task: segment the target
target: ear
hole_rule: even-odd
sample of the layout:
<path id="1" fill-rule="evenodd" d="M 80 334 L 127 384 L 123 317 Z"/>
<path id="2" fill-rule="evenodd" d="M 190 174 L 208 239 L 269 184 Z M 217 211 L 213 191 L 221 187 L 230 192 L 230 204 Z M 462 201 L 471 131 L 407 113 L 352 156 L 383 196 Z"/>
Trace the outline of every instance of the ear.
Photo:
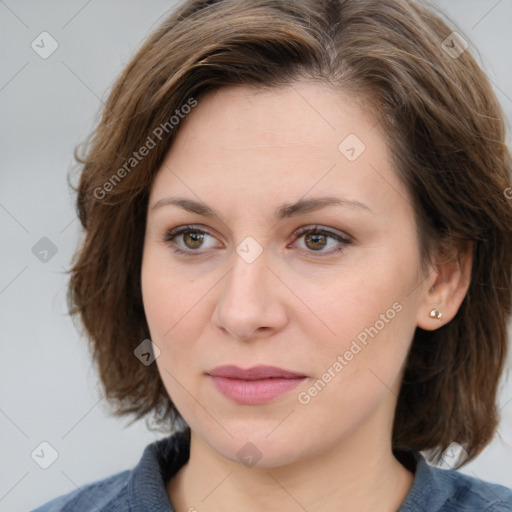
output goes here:
<path id="1" fill-rule="evenodd" d="M 449 322 L 455 317 L 465 297 L 471 281 L 471 271 L 473 259 L 473 243 L 467 242 L 449 255 L 444 252 L 438 256 L 436 264 L 432 266 L 428 279 L 426 279 L 422 301 L 418 310 L 417 326 L 425 330 L 435 330 Z M 429 313 L 434 309 L 442 313 L 442 318 L 432 318 Z"/>

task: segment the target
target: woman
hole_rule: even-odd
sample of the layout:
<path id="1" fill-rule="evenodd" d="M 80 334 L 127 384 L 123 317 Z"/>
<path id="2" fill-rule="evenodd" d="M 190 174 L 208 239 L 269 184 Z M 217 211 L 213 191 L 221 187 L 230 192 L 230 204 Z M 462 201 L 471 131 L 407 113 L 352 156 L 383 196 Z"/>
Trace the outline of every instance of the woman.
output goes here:
<path id="1" fill-rule="evenodd" d="M 118 78 L 82 162 L 77 204 L 85 235 L 71 273 L 68 301 L 85 326 L 105 390 L 118 415 L 152 416 L 173 435 L 148 446 L 136 468 L 93 483 L 36 510 L 173 510 L 178 512 L 234 510 L 381 511 L 511 511 L 512 490 L 428 465 L 427 460 L 463 464 L 477 456 L 493 437 L 497 424 L 496 392 L 506 353 L 506 324 L 511 312 L 512 220 L 510 154 L 505 144 L 503 114 L 486 78 L 469 53 L 464 39 L 424 6 L 400 0 L 321 1 L 317 0 L 196 1 L 185 2 L 151 35 Z"/>

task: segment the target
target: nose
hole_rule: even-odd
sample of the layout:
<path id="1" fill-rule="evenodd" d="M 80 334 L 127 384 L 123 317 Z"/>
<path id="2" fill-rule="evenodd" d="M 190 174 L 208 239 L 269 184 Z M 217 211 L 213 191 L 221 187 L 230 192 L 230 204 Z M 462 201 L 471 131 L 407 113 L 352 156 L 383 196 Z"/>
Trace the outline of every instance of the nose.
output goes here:
<path id="1" fill-rule="evenodd" d="M 282 285 L 274 272 L 267 267 L 267 260 L 264 252 L 254 261 L 249 263 L 235 253 L 233 267 L 226 277 L 219 284 L 221 288 L 220 296 L 213 313 L 212 321 L 215 326 L 236 339 L 245 340 L 270 336 L 284 328 L 288 321 L 288 316 L 285 304 L 279 294 Z"/>

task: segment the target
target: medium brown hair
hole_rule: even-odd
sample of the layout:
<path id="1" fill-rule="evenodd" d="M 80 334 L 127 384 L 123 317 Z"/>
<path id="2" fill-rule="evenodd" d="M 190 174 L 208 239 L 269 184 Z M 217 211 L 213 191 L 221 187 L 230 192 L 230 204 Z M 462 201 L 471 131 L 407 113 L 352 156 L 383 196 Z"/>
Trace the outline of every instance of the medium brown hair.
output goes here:
<path id="1" fill-rule="evenodd" d="M 392 443 L 395 450 L 426 450 L 435 461 L 452 441 L 461 444 L 472 460 L 492 438 L 498 423 L 496 393 L 506 354 L 507 335 L 506 326 L 511 310 L 512 262 L 512 205 L 506 193 L 511 184 L 509 152 L 505 144 L 504 116 L 487 78 L 467 50 L 456 56 L 448 50 L 461 45 L 441 17 L 417 2 L 397 0 L 278 0 L 222 1 L 192 0 L 185 2 L 150 35 L 119 76 L 107 100 L 100 120 L 80 156 L 74 152 L 82 170 L 76 191 L 78 215 L 85 230 L 83 242 L 75 256 L 71 270 L 68 297 L 71 315 L 80 314 L 107 398 L 117 415 L 135 415 L 135 420 L 152 414 L 157 424 L 170 428 L 180 417 L 164 387 L 156 365 L 144 366 L 134 355 L 134 349 L 150 335 L 143 308 L 140 277 L 149 188 L 177 132 L 186 105 L 200 100 L 201 95 L 223 86 L 237 84 L 271 88 L 301 79 L 310 79 L 367 100 L 378 117 L 394 161 L 395 169 L 409 191 L 417 222 L 422 264 L 430 262 L 435 248 L 473 241 L 474 257 L 469 290 L 455 318 L 435 331 L 415 331 L 396 409 Z"/>

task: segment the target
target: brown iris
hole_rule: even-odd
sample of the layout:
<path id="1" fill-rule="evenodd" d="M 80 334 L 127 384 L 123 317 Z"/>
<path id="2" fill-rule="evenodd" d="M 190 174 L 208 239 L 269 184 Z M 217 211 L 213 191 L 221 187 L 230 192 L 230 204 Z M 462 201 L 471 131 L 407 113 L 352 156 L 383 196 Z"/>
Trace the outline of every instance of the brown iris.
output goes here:
<path id="1" fill-rule="evenodd" d="M 326 236 L 322 234 L 314 233 L 308 233 L 305 237 L 305 242 L 308 247 L 309 248 L 315 250 L 321 249 L 325 247 L 326 243 Z M 309 242 L 312 242 L 313 246 L 308 246 Z"/>
<path id="2" fill-rule="evenodd" d="M 186 246 L 191 249 L 195 249 L 200 248 L 203 242 L 204 237 L 204 233 L 201 233 L 197 231 L 188 231 L 183 234 L 183 240 Z M 191 242 L 190 246 L 189 244 L 187 240 L 188 240 L 192 241 Z"/>

